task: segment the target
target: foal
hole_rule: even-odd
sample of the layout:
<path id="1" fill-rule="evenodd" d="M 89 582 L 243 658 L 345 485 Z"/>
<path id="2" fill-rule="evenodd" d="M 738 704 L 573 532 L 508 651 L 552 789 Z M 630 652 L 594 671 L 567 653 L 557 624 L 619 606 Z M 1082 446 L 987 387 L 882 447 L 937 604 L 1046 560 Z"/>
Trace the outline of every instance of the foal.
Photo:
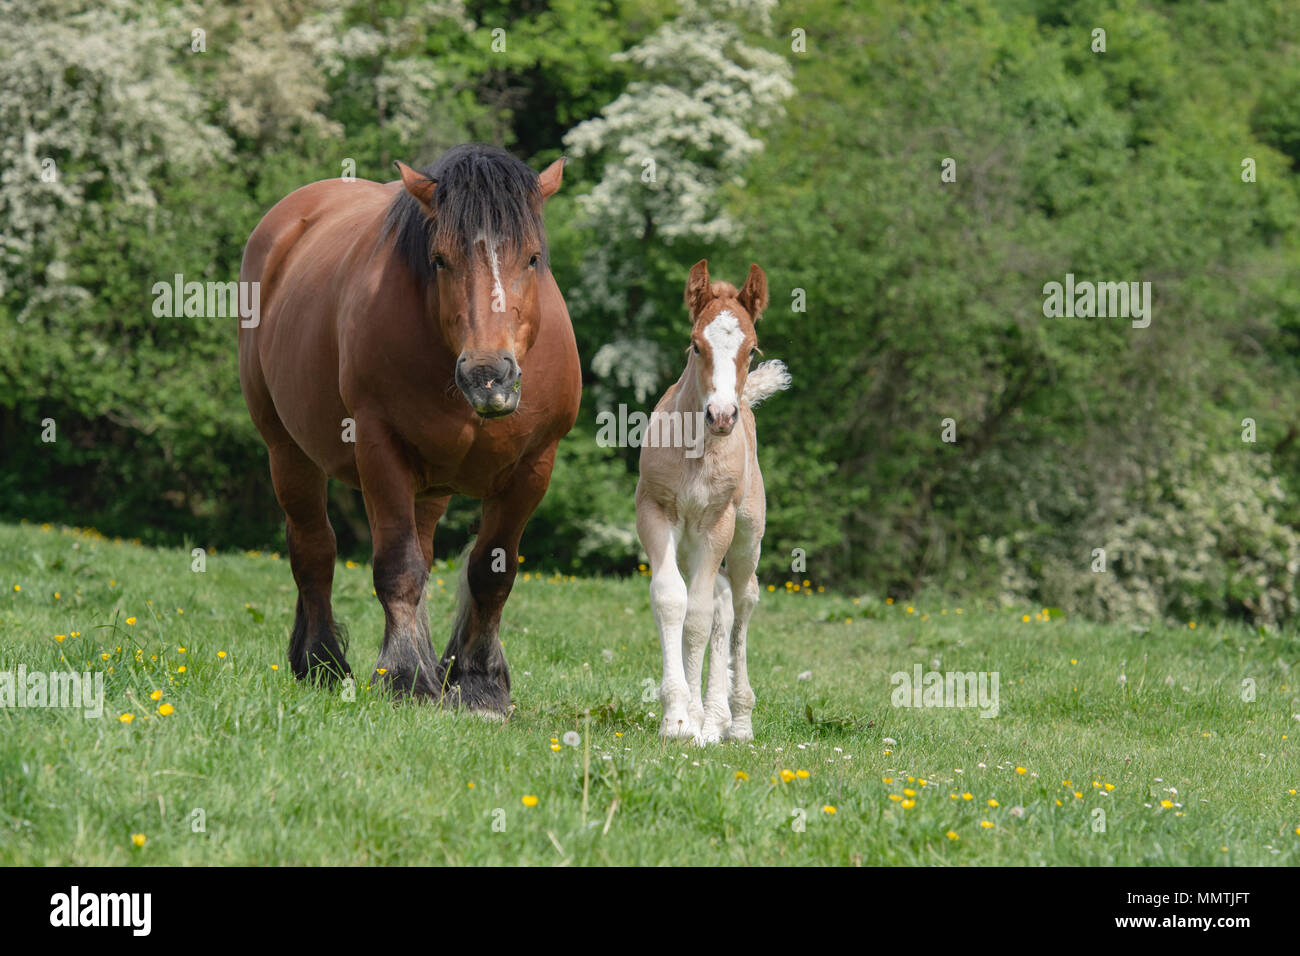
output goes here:
<path id="1" fill-rule="evenodd" d="M 638 535 L 652 565 L 651 600 L 660 635 L 663 660 L 661 737 L 692 738 L 696 743 L 751 739 L 754 696 L 746 674 L 747 623 L 760 595 L 755 573 L 765 524 L 764 486 L 758 463 L 755 421 L 750 407 L 791 384 L 784 363 L 771 360 L 749 371 L 758 349 L 754 325 L 769 301 L 765 273 L 753 264 L 742 290 L 724 282 L 710 283 L 706 259 L 699 261 L 690 272 L 684 296 L 694 322 L 686 370 L 658 403 L 651 421 L 702 419 L 706 428 L 682 429 L 677 434 L 695 436 L 697 444 L 686 448 L 683 442 L 642 443 L 636 500 Z M 701 701 L 701 679 L 706 642 L 710 649 L 708 689 Z"/>

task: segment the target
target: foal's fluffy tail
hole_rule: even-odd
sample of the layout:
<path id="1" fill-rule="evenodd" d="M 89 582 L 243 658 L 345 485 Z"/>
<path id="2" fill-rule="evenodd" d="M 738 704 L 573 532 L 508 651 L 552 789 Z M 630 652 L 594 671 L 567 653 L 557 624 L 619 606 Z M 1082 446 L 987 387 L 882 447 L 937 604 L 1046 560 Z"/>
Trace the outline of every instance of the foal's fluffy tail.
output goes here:
<path id="1" fill-rule="evenodd" d="M 777 392 L 790 388 L 791 377 L 784 363 L 778 360 L 772 360 L 759 365 L 749 373 L 742 395 L 743 400 L 753 407 Z"/>

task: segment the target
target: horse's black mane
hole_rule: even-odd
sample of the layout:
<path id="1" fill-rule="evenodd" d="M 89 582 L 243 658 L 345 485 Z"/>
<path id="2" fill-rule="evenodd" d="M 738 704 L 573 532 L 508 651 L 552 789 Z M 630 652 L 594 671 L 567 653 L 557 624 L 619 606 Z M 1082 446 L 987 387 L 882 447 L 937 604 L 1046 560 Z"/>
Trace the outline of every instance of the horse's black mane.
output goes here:
<path id="1" fill-rule="evenodd" d="M 419 279 L 432 282 L 436 273 L 431 260 L 431 247 L 459 247 L 467 258 L 476 237 L 482 234 L 516 251 L 537 243 L 544 264 L 548 258 L 541 211 L 542 200 L 536 172 L 504 150 L 485 144 L 468 144 L 452 148 L 432 164 L 419 171 L 437 182 L 434 197 L 434 218 L 427 217 L 416 200 L 405 190 L 400 190 L 387 211 L 380 240 L 394 234 L 396 249 Z"/>

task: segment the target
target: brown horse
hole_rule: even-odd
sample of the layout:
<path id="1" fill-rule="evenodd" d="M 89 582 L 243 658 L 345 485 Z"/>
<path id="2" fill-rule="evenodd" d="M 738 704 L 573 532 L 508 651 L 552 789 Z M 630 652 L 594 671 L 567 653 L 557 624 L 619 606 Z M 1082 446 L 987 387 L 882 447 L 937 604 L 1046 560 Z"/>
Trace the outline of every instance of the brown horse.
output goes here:
<path id="1" fill-rule="evenodd" d="M 548 488 L 557 444 L 575 422 L 581 394 L 580 364 L 566 305 L 548 266 L 542 205 L 561 185 L 563 159 L 538 175 L 512 156 L 488 145 L 455 147 L 421 173 L 398 162 L 401 181 L 326 180 L 300 188 L 277 203 L 255 228 L 243 253 L 241 283 L 260 282 L 260 313 L 246 313 L 239 332 L 239 379 L 252 419 L 267 445 L 274 489 L 284 511 L 290 560 L 299 595 L 288 654 L 295 676 L 330 682 L 351 674 L 330 603 L 337 544 L 325 510 L 328 478 L 362 490 L 373 541 L 373 584 L 386 616 L 374 681 L 398 693 L 425 696 L 483 711 L 506 713 L 510 705 L 508 669 L 497 634 L 501 612 L 515 579 L 521 533 Z M 462 575 L 458 618 L 441 661 L 431 644 L 425 598 L 435 528 L 454 492 L 484 500 L 480 531 Z"/>

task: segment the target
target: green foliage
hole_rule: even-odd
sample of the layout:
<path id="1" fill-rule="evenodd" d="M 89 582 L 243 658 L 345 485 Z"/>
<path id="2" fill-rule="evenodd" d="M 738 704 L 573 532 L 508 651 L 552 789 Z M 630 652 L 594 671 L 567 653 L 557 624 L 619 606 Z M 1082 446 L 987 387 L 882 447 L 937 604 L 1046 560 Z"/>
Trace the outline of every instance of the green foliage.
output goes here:
<path id="1" fill-rule="evenodd" d="M 1300 118 L 1300 71 L 1292 51 L 1300 10 L 1287 0 L 1172 5 L 1146 0 L 969 0 L 961 3 L 697 2 L 422 3 L 414 0 L 203 3 L 208 52 L 192 54 L 180 4 L 0 0 L 0 129 L 8 172 L 0 182 L 0 515 L 81 525 L 144 540 L 281 548 L 281 525 L 261 446 L 238 393 L 233 321 L 155 318 L 151 290 L 156 281 L 233 279 L 248 233 L 270 205 L 302 183 L 338 175 L 349 158 L 362 178 L 390 179 L 393 159 L 425 163 L 451 144 L 478 137 L 503 143 L 538 167 L 573 146 L 563 190 L 547 204 L 553 269 L 570 302 L 586 379 L 579 428 L 561 444 L 550 492 L 523 539 L 533 566 L 629 573 L 640 559 L 632 528 L 636 451 L 595 445 L 596 410 L 647 407 L 678 374 L 688 331 L 681 289 L 690 264 L 707 255 L 715 277 L 739 280 L 752 261 L 767 269 L 773 302 L 758 329 L 765 355 L 788 363 L 795 385 L 757 413 L 770 516 L 760 576 L 783 584 L 796 548 L 808 554 L 808 578 L 860 594 L 911 596 L 933 586 L 1143 623 L 1229 615 L 1271 625 L 1295 616 L 1295 533 L 1300 524 Z M 1044 317 L 1042 286 L 1069 273 L 1084 281 L 1152 281 L 1153 323 Z M 365 516 L 354 493 L 335 490 L 336 523 L 345 552 L 366 553 Z M 455 501 L 438 533 L 439 554 L 458 552 L 473 531 L 476 503 Z M 639 151 L 657 155 L 660 188 L 643 192 Z M 1090 572 L 1093 547 L 1122 551 L 1106 576 Z M 1255 444 L 1240 440 L 1244 418 L 1258 423 Z M 57 443 L 39 440 L 46 418 L 57 422 Z M 60 178 L 42 182 L 43 159 L 55 160 Z M 1096 27 L 1106 28 L 1106 53 L 1091 51 Z M 940 180 L 943 159 L 955 160 L 956 182 Z M 791 50 L 793 30 L 806 31 L 806 53 Z M 1242 182 L 1243 159 L 1255 161 L 1256 182 Z M 949 417 L 958 441 L 939 440 Z"/>

